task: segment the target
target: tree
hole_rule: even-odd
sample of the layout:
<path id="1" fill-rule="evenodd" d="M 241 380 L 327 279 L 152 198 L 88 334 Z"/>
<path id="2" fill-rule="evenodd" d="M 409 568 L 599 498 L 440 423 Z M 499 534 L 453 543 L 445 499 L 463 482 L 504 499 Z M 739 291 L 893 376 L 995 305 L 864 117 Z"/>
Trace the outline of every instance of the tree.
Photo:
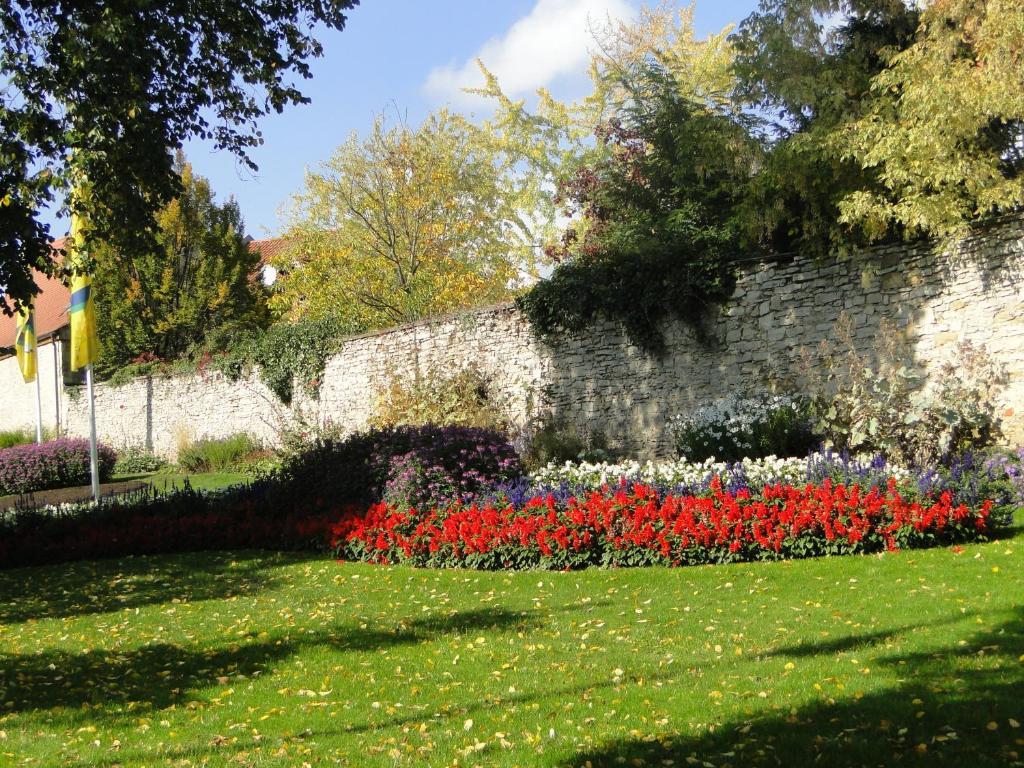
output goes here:
<path id="1" fill-rule="evenodd" d="M 613 22 L 592 30 L 595 44 L 590 66 L 591 93 L 575 103 L 558 102 L 546 89 L 538 89 L 534 111 L 527 110 L 525 100 L 514 101 L 503 92 L 500 83 L 481 60 L 477 62 L 485 78 L 485 87 L 469 90 L 495 102 L 495 116 L 483 125 L 494 143 L 524 167 L 532 184 L 540 235 L 551 245 L 563 228 L 565 217 L 574 215 L 565 209 L 564 187 L 580 169 L 606 161 L 613 146 L 596 136 L 629 107 L 636 94 L 634 76 L 648 64 L 660 69 L 681 97 L 723 114 L 735 115 L 731 95 L 734 85 L 732 44 L 728 41 L 729 27 L 700 41 L 695 35 L 693 7 L 676 10 L 671 2 L 663 2 L 655 8 L 642 8 L 636 22 Z M 578 236 L 587 222 L 578 216 L 572 226 Z"/>
<path id="2" fill-rule="evenodd" d="M 63 210 L 84 214 L 86 247 L 105 241 L 128 253 L 152 247 L 156 231 L 154 213 L 182 191 L 174 170 L 174 152 L 189 137 L 208 139 L 254 168 L 247 151 L 262 142 L 256 121 L 266 113 L 308 101 L 293 81 L 310 77 L 309 59 L 322 55 L 322 47 L 309 31 L 318 23 L 340 30 L 356 0 L 169 0 L 158 2 L 130 3 L 103 0 L 9 0 L 0 6 L 0 180 L 0 282 L 13 301 L 12 311 L 33 293 L 32 268 L 50 270 L 47 227 L 39 222 L 42 207 L 61 199 Z M 76 189 L 87 182 L 88 194 L 69 194 Z"/>
<path id="3" fill-rule="evenodd" d="M 879 189 L 877 175 L 836 151 L 832 140 L 836 133 L 866 112 L 872 99 L 870 79 L 884 68 L 886 50 L 906 48 L 914 39 L 918 12 L 903 0 L 762 0 L 757 11 L 746 18 L 730 39 L 735 48 L 736 102 L 760 118 L 760 135 L 766 151 L 743 207 L 747 242 L 782 251 L 794 250 L 819 254 L 868 239 L 862 231 L 839 222 L 839 201 L 853 190 Z"/>
<path id="4" fill-rule="evenodd" d="M 597 129 L 600 142 L 608 149 L 596 162 L 580 167 L 560 188 L 560 195 L 576 223 L 568 227 L 557 250 L 560 262 L 549 280 L 539 283 L 519 301 L 536 328 L 544 334 L 581 329 L 599 316 L 619 321 L 636 344 L 656 354 L 663 349 L 662 320 L 673 314 L 700 331 L 708 306 L 728 299 L 735 284 L 730 264 L 739 249 L 739 202 L 745 193 L 757 149 L 742 121 L 682 94 L 671 74 L 655 63 L 640 61 L 618 71 L 622 87 L 633 93 L 617 114 Z"/>
<path id="5" fill-rule="evenodd" d="M 707 307 L 730 296 L 734 284 L 730 264 L 740 245 L 737 213 L 757 160 L 758 146 L 750 139 L 748 123 L 733 103 L 733 53 L 727 30 L 700 41 L 695 37 L 692 8 L 677 11 L 669 4 L 644 10 L 636 24 L 617 23 L 595 31 L 596 52 L 591 62 L 592 93 L 575 104 L 562 104 L 541 91 L 534 113 L 508 98 L 490 73 L 482 93 L 497 101 L 496 116 L 486 126 L 493 136 L 543 180 L 549 191 L 545 213 L 564 217 L 561 238 L 548 244 L 548 253 L 558 264 L 550 278 L 536 285 L 518 300 L 535 328 L 545 336 L 583 328 L 601 316 L 620 322 L 634 342 L 655 354 L 663 349 L 662 320 L 672 314 L 700 330 Z"/>
<path id="6" fill-rule="evenodd" d="M 207 179 L 196 175 L 179 152 L 174 167 L 180 178 L 181 194 L 158 211 L 157 247 L 141 252 L 123 252 L 106 243 L 96 250 L 97 321 L 102 352 L 98 370 L 104 376 L 135 360 L 172 360 L 201 347 L 209 336 L 232 328 L 261 326 L 266 316 L 263 288 L 254 278 L 259 256 L 248 247 L 238 206 L 232 199 L 218 206 Z"/>
<path id="7" fill-rule="evenodd" d="M 924 11 L 916 42 L 905 50 L 889 52 L 886 68 L 871 81 L 872 108 L 834 136 L 834 149 L 878 177 L 881 188 L 851 190 L 839 203 L 843 221 L 864 227 L 874 238 L 894 228 L 902 228 L 909 237 L 924 234 L 946 237 L 962 234 L 970 223 L 988 215 L 1024 206 L 1024 6 L 1017 0 L 934 0 Z"/>
<path id="8" fill-rule="evenodd" d="M 319 171 L 308 173 L 304 191 L 296 198 L 290 235 L 296 245 L 276 263 L 281 275 L 271 303 L 278 313 L 292 320 L 335 315 L 352 331 L 376 328 L 509 298 L 516 281 L 533 270 L 536 260 L 533 236 L 526 214 L 532 209 L 507 159 L 488 144 L 486 135 L 465 121 L 444 111 L 430 116 L 416 130 L 400 123 L 390 127 L 381 116 L 365 139 L 352 136 Z"/>

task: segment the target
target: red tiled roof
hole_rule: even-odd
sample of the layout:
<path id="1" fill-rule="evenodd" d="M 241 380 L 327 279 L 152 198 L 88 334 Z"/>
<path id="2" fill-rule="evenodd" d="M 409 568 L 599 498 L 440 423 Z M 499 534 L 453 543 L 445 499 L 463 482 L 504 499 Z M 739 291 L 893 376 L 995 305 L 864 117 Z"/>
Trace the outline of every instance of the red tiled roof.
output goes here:
<path id="1" fill-rule="evenodd" d="M 35 298 L 35 326 L 37 338 L 43 338 L 66 325 L 68 321 L 67 312 L 70 302 L 70 291 L 58 278 L 47 276 L 39 272 L 33 272 L 33 279 L 39 290 Z M 0 350 L 13 347 L 15 342 L 17 318 L 0 312 Z M 55 253 L 55 259 L 59 262 L 63 255 L 63 248 L 67 238 L 59 238 L 52 243 Z M 5 303 L 10 306 L 5 298 Z"/>
<path id="2" fill-rule="evenodd" d="M 261 269 L 286 250 L 292 244 L 292 240 L 288 238 L 270 238 L 259 240 L 252 240 L 249 244 L 250 250 L 257 252 L 260 256 L 258 268 Z"/>
<path id="3" fill-rule="evenodd" d="M 68 321 L 67 310 L 70 303 L 70 291 L 58 278 L 49 277 L 37 272 L 33 276 L 39 291 L 35 298 L 35 320 L 37 337 L 42 338 L 66 325 Z M 291 241 L 285 238 L 270 238 L 250 241 L 249 248 L 260 255 L 257 273 L 272 259 L 285 250 Z M 16 332 L 16 318 L 0 313 L 0 357 L 4 355 L 4 350 L 13 348 Z M 58 238 L 52 244 L 57 262 L 61 261 L 66 238 Z"/>

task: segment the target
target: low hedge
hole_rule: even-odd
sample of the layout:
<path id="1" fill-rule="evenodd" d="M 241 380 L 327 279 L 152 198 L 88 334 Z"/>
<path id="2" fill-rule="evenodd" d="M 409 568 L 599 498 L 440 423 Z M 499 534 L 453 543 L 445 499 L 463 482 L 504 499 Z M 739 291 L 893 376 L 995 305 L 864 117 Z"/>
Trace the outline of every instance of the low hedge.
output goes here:
<path id="1" fill-rule="evenodd" d="M 72 438 L 63 438 L 38 444 L 19 445 L 0 450 L 0 495 L 24 494 L 49 489 L 85 485 L 91 482 L 90 459 L 90 445 L 88 439 Z M 98 448 L 100 482 L 109 480 L 117 459 L 116 452 L 101 443 Z"/>
<path id="2" fill-rule="evenodd" d="M 288 458 L 275 476 L 288 502 L 305 502 L 318 509 L 349 504 L 368 506 L 386 498 L 414 503 L 460 499 L 522 475 L 523 468 L 517 454 L 505 435 L 495 430 L 462 426 L 404 425 L 357 432 L 340 439 L 326 438 Z"/>
<path id="3" fill-rule="evenodd" d="M 102 499 L 99 504 L 85 503 L 41 510 L 15 511 L 0 517 L 0 568 L 48 564 L 83 559 L 225 549 L 324 550 L 327 546 L 331 524 L 342 516 L 356 513 L 339 508 L 315 512 L 297 508 L 285 509 L 274 503 L 281 502 L 272 483 L 265 480 L 210 492 L 199 492 L 188 486 L 165 493 L 148 488 L 121 497 Z"/>

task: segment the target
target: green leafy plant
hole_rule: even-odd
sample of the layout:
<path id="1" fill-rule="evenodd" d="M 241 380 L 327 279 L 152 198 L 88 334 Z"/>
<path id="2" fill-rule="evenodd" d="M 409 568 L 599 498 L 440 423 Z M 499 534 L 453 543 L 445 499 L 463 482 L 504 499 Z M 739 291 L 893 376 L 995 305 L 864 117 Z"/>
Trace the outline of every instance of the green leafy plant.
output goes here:
<path id="1" fill-rule="evenodd" d="M 11 447 L 16 445 L 20 445 L 34 443 L 36 439 L 35 429 L 31 427 L 24 427 L 24 428 L 0 431 L 0 449 Z M 45 442 L 56 438 L 56 433 L 52 428 L 43 427 L 43 438 Z"/>
<path id="2" fill-rule="evenodd" d="M 384 427 L 400 424 L 479 427 L 502 430 L 506 425 L 506 404 L 486 375 L 475 366 L 471 365 L 452 371 L 439 367 L 432 367 L 422 374 L 409 377 L 391 376 L 378 392 L 369 422 L 371 426 Z"/>
<path id="3" fill-rule="evenodd" d="M 328 358 L 339 350 L 346 335 L 353 329 L 333 316 L 294 323 L 279 322 L 262 331 L 244 334 L 230 334 L 213 340 L 214 348 L 221 351 L 211 357 L 211 363 L 230 378 L 237 379 L 253 366 L 258 370 L 261 379 L 284 404 L 290 404 L 294 397 L 296 383 L 309 394 L 318 392 Z"/>
<path id="4" fill-rule="evenodd" d="M 219 205 L 208 181 L 195 173 L 179 151 L 174 167 L 181 180 L 181 193 L 157 213 L 158 243 L 154 248 L 126 251 L 104 246 L 94 250 L 97 265 L 95 275 L 98 327 L 101 350 L 98 372 L 105 377 L 130 364 L 139 372 L 163 360 L 173 361 L 202 346 L 211 333 L 225 327 L 258 327 L 265 324 L 267 313 L 262 285 L 252 280 L 260 256 L 246 242 L 239 205 L 232 198 Z"/>
<path id="5" fill-rule="evenodd" d="M 1008 379 L 1005 369 L 981 346 L 964 341 L 958 347 L 954 356 L 942 363 L 924 388 L 914 395 L 910 426 L 910 439 L 915 459 L 920 462 L 940 461 L 994 445 L 1002 437 L 999 396 Z"/>
<path id="6" fill-rule="evenodd" d="M 341 30 L 354 0 L 233 3 L 228 10 L 220 0 L 150 4 L 142 13 L 137 5 L 14 0 L 0 4 L 0 77 L 5 92 L 0 105 L 0 185 L 4 192 L 0 215 L 0 283 L 16 307 L 37 291 L 32 270 L 55 270 L 45 212 L 82 214 L 87 252 L 100 242 L 109 242 L 124 254 L 156 245 L 154 213 L 181 192 L 172 149 L 193 138 L 208 139 L 252 170 L 256 167 L 248 152 L 263 143 L 258 118 L 308 100 L 297 85 L 310 75 L 310 61 L 322 55 L 323 45 L 312 33 L 327 28 Z"/>
<path id="7" fill-rule="evenodd" d="M 540 337 L 556 337 L 561 333 L 579 331 L 601 318 L 619 322 L 635 345 L 658 354 L 664 349 L 663 322 L 676 316 L 702 336 L 703 322 L 711 305 L 726 300 L 733 292 L 735 277 L 729 263 L 738 248 L 737 204 L 749 177 L 754 149 L 740 121 L 681 94 L 673 74 L 648 61 L 621 70 L 619 86 L 632 96 L 613 117 L 597 126 L 597 134 L 606 151 L 593 163 L 582 165 L 560 183 L 560 196 L 568 212 L 576 217 L 553 254 L 561 261 L 549 279 L 538 283 L 517 301 Z"/>
<path id="8" fill-rule="evenodd" d="M 945 461 L 965 451 L 992 446 L 999 436 L 998 395 L 1006 381 L 1004 370 L 984 349 L 965 342 L 930 378 L 912 365 L 912 353 L 905 338 L 891 324 L 883 322 L 876 337 L 878 342 L 870 354 L 860 351 L 854 341 L 853 328 L 849 316 L 841 316 L 833 332 L 839 348 L 823 342 L 815 354 L 804 353 L 801 366 L 805 391 L 810 395 L 818 431 L 825 436 L 826 444 L 853 451 L 879 452 L 905 464 Z"/>
<path id="9" fill-rule="evenodd" d="M 263 446 L 253 437 L 243 432 L 224 438 L 199 440 L 187 446 L 178 453 L 178 464 L 184 470 L 190 472 L 211 472 L 222 471 L 238 467 L 246 460 L 263 451 Z"/>
<path id="10" fill-rule="evenodd" d="M 116 475 L 140 474 L 157 472 L 168 467 L 169 462 L 164 458 L 153 453 L 140 446 L 128 446 L 118 451 L 118 458 L 113 471 Z"/>
<path id="11" fill-rule="evenodd" d="M 552 464 L 562 464 L 569 461 L 600 462 L 611 460 L 615 457 L 609 447 L 606 433 L 600 430 L 582 429 L 565 420 L 556 418 L 549 414 L 537 419 L 524 430 L 523 446 L 521 450 L 524 464 L 528 470 L 533 471 Z"/>

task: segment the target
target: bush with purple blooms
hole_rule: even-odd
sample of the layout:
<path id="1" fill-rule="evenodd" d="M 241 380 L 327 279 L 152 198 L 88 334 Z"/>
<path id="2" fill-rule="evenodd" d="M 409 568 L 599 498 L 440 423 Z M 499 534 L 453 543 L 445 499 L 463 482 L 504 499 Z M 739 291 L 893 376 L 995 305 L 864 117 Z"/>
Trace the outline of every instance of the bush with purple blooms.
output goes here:
<path id="1" fill-rule="evenodd" d="M 85 485 L 90 482 L 90 449 L 88 440 L 77 438 L 62 438 L 38 444 L 20 445 L 0 450 L 0 495 L 24 494 L 49 489 Z M 109 480 L 118 455 L 110 448 L 102 444 L 98 446 L 99 462 L 99 473 L 101 481 Z"/>
<path id="2" fill-rule="evenodd" d="M 305 499 L 315 508 L 347 504 L 370 504 L 382 501 L 386 492 L 395 503 L 420 503 L 434 499 L 448 501 L 466 496 L 522 475 L 523 469 L 518 456 L 506 437 L 495 430 L 468 427 L 427 425 L 390 427 L 359 432 L 340 439 L 328 437 L 287 459 L 276 476 L 290 501 Z"/>

